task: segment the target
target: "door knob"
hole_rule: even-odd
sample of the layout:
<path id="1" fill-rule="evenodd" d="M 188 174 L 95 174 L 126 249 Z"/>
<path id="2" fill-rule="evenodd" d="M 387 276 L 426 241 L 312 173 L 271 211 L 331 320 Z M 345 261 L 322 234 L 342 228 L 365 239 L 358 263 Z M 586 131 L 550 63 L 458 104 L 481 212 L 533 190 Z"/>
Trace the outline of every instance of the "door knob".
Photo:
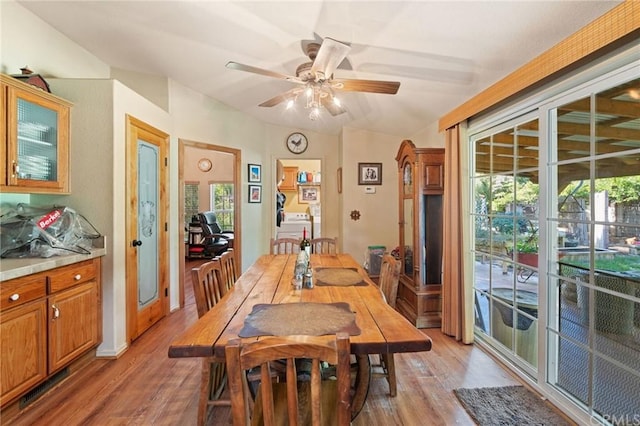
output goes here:
<path id="1" fill-rule="evenodd" d="M 142 245 L 142 241 L 138 240 L 133 240 L 132 244 L 134 248 L 135 247 L 140 246 Z"/>

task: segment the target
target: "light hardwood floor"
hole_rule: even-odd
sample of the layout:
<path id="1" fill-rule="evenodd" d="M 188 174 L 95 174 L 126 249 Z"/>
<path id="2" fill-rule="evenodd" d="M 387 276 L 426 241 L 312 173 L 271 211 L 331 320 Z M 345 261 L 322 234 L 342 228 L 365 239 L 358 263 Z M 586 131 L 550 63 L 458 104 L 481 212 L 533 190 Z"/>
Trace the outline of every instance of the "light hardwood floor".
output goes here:
<path id="1" fill-rule="evenodd" d="M 18 417 L 13 419 L 2 417 L 2 424 L 24 425 L 192 425 L 196 423 L 201 364 L 199 359 L 169 359 L 167 353 L 170 342 L 198 318 L 189 276 L 186 281 L 186 306 L 162 320 L 141 337 L 117 360 L 95 360 L 33 403 Z M 422 425 L 474 425 L 452 392 L 454 388 L 497 386 L 518 384 L 519 380 L 480 349 L 471 345 L 463 345 L 444 335 L 437 329 L 424 329 L 425 333 L 433 339 L 433 349 L 429 352 L 396 355 L 396 368 L 398 376 L 398 393 L 396 398 L 389 398 L 385 378 L 374 378 L 364 409 L 352 424 L 357 426 Z M 208 425 L 229 425 L 228 410 L 224 408 L 212 408 Z M 194 263 L 190 262 L 185 270 L 190 270 Z"/>

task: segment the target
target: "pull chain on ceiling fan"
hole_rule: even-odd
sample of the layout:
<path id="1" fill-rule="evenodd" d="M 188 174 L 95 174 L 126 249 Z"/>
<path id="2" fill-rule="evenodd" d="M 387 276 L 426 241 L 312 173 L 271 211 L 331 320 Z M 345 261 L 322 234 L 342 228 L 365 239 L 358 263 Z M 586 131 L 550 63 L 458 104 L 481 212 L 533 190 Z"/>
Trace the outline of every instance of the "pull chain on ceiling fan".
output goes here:
<path id="1" fill-rule="evenodd" d="M 337 91 L 363 92 L 385 94 L 396 94 L 400 85 L 400 82 L 354 79 L 335 79 L 333 75 L 335 70 L 346 57 L 351 48 L 349 45 L 326 37 L 321 44 L 315 43 L 306 44 L 306 53 L 311 61 L 298 66 L 295 77 L 264 69 L 231 61 L 226 64 L 227 68 L 253 73 L 285 80 L 299 85 L 260 104 L 261 107 L 272 107 L 286 101 L 288 110 L 294 105 L 300 94 L 305 94 L 305 108 L 310 110 L 309 117 L 312 121 L 319 117 L 321 108 L 326 109 L 333 117 L 346 112 L 335 93 Z"/>

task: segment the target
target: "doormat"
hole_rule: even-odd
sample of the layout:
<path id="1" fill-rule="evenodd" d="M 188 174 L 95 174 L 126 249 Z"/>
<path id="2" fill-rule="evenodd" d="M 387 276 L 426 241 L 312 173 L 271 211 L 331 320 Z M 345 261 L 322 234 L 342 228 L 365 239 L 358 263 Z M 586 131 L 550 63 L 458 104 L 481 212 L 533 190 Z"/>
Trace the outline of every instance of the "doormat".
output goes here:
<path id="1" fill-rule="evenodd" d="M 543 425 L 562 426 L 571 424 L 553 409 L 551 405 L 523 386 L 507 386 L 503 387 L 463 389 L 454 389 L 455 394 L 465 409 L 477 424 L 481 426 L 530 425 Z"/>

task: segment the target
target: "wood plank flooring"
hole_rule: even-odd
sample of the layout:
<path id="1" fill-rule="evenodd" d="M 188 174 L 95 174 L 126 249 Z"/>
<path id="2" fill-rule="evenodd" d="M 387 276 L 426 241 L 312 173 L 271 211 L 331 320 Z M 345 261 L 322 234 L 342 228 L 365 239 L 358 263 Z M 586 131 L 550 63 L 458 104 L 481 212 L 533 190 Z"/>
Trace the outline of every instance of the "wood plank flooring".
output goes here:
<path id="1" fill-rule="evenodd" d="M 18 417 L 10 419 L 3 416 L 0 423 L 16 425 L 101 425 L 192 425 L 196 423 L 199 384 L 201 367 L 200 359 L 170 359 L 167 355 L 168 347 L 173 339 L 198 318 L 188 272 L 185 282 L 186 307 L 163 319 L 142 336 L 117 360 L 96 360 L 70 377 L 26 408 Z M 389 398 L 386 379 L 374 377 L 367 401 L 361 413 L 353 422 L 354 426 L 424 425 L 470 425 L 474 424 L 451 391 L 459 387 L 481 387 L 519 384 L 519 380 L 479 348 L 461 344 L 444 335 L 437 329 L 424 329 L 425 333 L 433 339 L 433 349 L 429 352 L 395 355 L 398 378 L 398 396 Z M 208 425 L 230 425 L 227 408 L 212 408 Z M 186 264 L 187 272 L 198 261 Z"/>

